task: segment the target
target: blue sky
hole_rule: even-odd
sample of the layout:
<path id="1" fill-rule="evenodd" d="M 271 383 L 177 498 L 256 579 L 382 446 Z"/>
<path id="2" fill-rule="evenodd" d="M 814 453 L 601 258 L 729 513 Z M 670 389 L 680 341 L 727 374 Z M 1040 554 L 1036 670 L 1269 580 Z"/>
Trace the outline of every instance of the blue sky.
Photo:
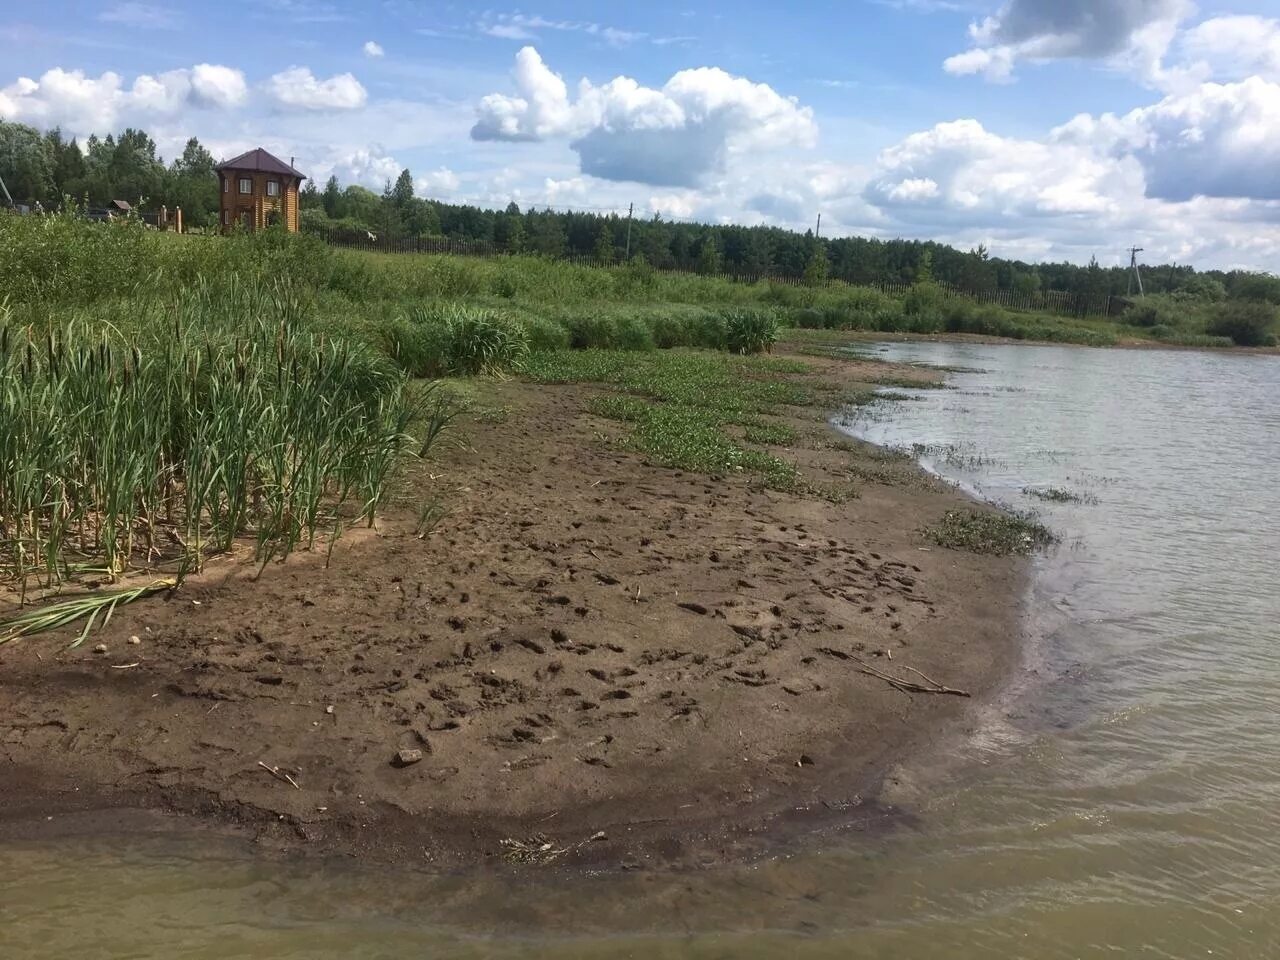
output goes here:
<path id="1" fill-rule="evenodd" d="M 169 157 L 193 134 L 220 156 L 263 144 L 311 173 L 377 187 L 407 166 L 422 195 L 457 201 L 626 209 L 673 218 L 805 226 L 822 211 L 825 232 L 934 238 L 1027 259 L 1117 260 L 1135 242 L 1153 257 L 1210 266 L 1276 267 L 1280 241 L 1280 5 L 1247 0 L 867 0 L 801 3 L 540 3 L 530 8 L 413 1 L 264 0 L 227 7 L 180 0 L 47 2 L 11 8 L 0 28 L 0 117 L 85 135 L 135 125 L 149 130 Z"/>

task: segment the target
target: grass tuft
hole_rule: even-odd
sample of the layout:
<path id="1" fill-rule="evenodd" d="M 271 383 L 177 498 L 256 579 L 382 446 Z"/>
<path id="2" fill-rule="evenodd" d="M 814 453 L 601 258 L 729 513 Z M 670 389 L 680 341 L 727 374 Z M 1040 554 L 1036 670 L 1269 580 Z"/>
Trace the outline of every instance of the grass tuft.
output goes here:
<path id="1" fill-rule="evenodd" d="M 963 511 L 948 511 L 940 521 L 924 529 L 926 538 L 942 547 L 982 554 L 999 555 L 1024 555 L 1057 542 L 1057 537 L 1046 527 L 1031 515 L 973 510 Z"/>

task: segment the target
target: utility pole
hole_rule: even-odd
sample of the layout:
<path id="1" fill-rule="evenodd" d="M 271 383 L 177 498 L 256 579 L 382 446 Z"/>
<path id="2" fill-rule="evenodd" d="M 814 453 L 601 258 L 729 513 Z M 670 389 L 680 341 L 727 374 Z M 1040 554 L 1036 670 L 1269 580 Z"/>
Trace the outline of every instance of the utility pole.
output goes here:
<path id="1" fill-rule="evenodd" d="M 634 204 L 630 202 L 628 212 L 625 253 L 624 260 L 629 261 L 630 257 L 631 233 L 631 227 Z"/>
<path id="2" fill-rule="evenodd" d="M 7 206 L 11 208 L 15 208 L 15 204 L 4 182 L 2 177 L 0 177 L 0 193 L 3 193 Z"/>
<path id="3" fill-rule="evenodd" d="M 815 229 L 815 239 L 820 236 L 821 218 L 821 213 L 819 212 L 817 216 L 817 221 Z"/>
<path id="4" fill-rule="evenodd" d="M 1127 288 L 1127 294 L 1132 292 L 1132 280 L 1136 278 L 1138 288 L 1139 296 L 1145 298 L 1140 270 L 1137 259 L 1137 254 L 1143 251 L 1144 248 L 1135 247 L 1130 248 L 1131 258 L 1131 268 L 1134 276 L 1130 278 L 1130 282 Z"/>

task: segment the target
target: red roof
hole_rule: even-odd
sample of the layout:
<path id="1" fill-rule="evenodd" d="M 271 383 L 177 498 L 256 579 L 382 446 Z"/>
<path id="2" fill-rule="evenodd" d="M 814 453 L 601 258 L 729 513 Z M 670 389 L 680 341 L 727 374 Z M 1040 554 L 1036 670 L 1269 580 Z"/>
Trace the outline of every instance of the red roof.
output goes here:
<path id="1" fill-rule="evenodd" d="M 262 148 L 257 148 L 220 164 L 215 167 L 216 171 L 231 170 L 256 171 L 297 177 L 301 179 L 307 179 L 305 175 L 290 165 L 285 163 Z"/>

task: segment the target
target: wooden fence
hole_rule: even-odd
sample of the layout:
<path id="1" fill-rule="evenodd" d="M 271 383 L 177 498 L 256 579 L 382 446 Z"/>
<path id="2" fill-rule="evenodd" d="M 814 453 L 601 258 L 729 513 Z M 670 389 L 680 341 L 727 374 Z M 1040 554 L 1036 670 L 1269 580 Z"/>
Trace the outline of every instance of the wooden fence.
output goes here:
<path id="1" fill-rule="evenodd" d="M 945 283 L 937 283 L 946 296 L 969 298 L 977 303 L 998 305 L 1014 311 L 1042 312 L 1071 317 L 1108 317 L 1123 310 L 1124 299 L 1103 294 L 1092 296 L 1057 290 L 1049 290 L 1026 293 L 1006 289 L 968 290 Z M 442 237 L 397 237 L 370 231 L 342 230 L 333 229 L 316 233 L 328 245 L 342 248 L 401 254 L 449 254 L 463 256 L 491 257 L 507 255 L 512 251 L 490 241 L 465 240 Z M 771 274 L 722 272 L 707 274 L 690 269 L 663 268 L 654 270 L 658 274 L 672 276 L 699 276 L 739 283 L 765 282 L 788 286 L 810 286 L 806 279 Z M 837 278 L 828 278 L 822 286 L 873 288 L 890 295 L 903 296 L 913 287 L 910 283 L 891 281 L 853 283 Z M 595 265 L 599 261 L 592 255 L 565 255 L 553 258 L 557 261 Z"/>

